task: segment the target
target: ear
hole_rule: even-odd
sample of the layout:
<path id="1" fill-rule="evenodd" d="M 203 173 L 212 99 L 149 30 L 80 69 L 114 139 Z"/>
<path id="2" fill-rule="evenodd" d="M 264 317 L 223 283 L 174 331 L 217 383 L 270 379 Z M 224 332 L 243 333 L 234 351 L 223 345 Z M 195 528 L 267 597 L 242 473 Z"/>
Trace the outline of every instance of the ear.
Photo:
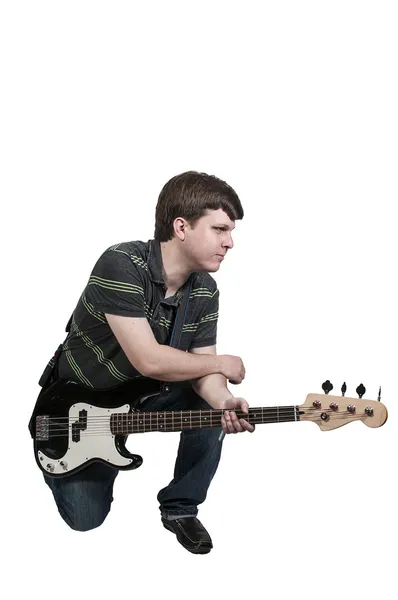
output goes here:
<path id="1" fill-rule="evenodd" d="M 187 223 L 186 222 L 182 217 L 179 217 L 174 220 L 173 225 L 176 238 L 177 236 L 182 242 L 185 239 Z"/>

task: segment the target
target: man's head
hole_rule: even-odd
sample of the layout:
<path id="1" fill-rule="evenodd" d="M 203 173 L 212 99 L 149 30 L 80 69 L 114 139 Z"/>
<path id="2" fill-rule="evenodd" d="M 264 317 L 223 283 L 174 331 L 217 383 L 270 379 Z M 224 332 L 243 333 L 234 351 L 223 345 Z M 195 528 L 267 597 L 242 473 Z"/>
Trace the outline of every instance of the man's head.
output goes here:
<path id="1" fill-rule="evenodd" d="M 193 270 L 210 272 L 217 271 L 228 249 L 233 247 L 231 232 L 235 226 L 235 221 L 243 219 L 244 213 L 241 203 L 237 194 L 226 182 L 219 179 L 214 176 L 193 171 L 189 171 L 176 176 L 169 180 L 161 190 L 156 208 L 155 239 L 161 242 L 172 242 L 177 245 L 184 258 Z"/>

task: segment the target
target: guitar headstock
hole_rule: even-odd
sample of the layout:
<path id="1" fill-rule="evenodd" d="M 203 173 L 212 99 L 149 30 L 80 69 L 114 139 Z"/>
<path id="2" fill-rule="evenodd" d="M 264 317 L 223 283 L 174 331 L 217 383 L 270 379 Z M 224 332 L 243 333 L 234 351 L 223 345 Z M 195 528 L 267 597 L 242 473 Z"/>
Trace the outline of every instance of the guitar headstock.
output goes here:
<path id="1" fill-rule="evenodd" d="M 346 386 L 345 382 L 342 387 L 342 395 L 330 395 L 329 393 L 333 387 L 329 380 L 323 383 L 324 394 L 318 394 L 314 393 L 308 394 L 305 401 L 300 407 L 300 421 L 309 420 L 315 422 L 323 430 L 331 430 L 342 426 L 353 421 L 361 420 L 365 424 L 370 427 L 380 427 L 385 423 L 388 417 L 388 413 L 386 408 L 380 400 L 381 388 L 379 392 L 378 400 L 370 400 L 362 397 L 366 391 L 365 387 L 361 383 L 356 390 L 359 397 L 345 397 Z"/>

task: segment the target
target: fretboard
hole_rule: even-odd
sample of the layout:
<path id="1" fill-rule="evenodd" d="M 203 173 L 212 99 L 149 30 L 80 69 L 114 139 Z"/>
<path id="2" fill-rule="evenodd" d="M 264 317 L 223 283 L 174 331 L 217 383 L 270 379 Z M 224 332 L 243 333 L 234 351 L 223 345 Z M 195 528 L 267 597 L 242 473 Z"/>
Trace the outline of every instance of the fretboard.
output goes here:
<path id="1" fill-rule="evenodd" d="M 221 418 L 224 410 L 208 409 L 210 410 L 197 410 L 145 412 L 113 413 L 110 420 L 110 427 L 113 435 L 126 435 L 137 433 L 160 431 L 172 432 L 198 428 L 221 427 Z M 300 412 L 298 406 L 283 406 L 279 407 L 271 407 L 249 408 L 248 414 L 238 409 L 234 410 L 238 418 L 242 418 L 251 424 L 280 423 L 278 422 L 300 421 Z"/>

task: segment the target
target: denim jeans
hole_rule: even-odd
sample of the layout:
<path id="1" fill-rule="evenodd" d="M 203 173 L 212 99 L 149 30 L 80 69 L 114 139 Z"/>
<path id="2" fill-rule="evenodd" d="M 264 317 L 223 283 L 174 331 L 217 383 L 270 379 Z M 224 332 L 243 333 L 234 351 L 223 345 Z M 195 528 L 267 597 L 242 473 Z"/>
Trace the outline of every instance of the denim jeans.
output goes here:
<path id="1" fill-rule="evenodd" d="M 157 496 L 161 517 L 168 519 L 198 515 L 198 507 L 206 498 L 208 489 L 218 467 L 224 435 L 221 428 L 204 428 L 181 431 L 180 440 L 173 478 L 167 486 L 160 490 Z M 44 479 L 52 491 L 59 512 L 64 520 L 73 530 L 85 531 L 100 526 L 108 515 L 113 499 L 113 485 L 119 470 L 103 463 L 97 462 L 66 478 L 51 478 L 44 474 Z M 169 391 L 148 399 L 139 407 L 141 411 L 209 409 L 209 405 L 193 390 L 190 382 L 169 383 Z"/>

